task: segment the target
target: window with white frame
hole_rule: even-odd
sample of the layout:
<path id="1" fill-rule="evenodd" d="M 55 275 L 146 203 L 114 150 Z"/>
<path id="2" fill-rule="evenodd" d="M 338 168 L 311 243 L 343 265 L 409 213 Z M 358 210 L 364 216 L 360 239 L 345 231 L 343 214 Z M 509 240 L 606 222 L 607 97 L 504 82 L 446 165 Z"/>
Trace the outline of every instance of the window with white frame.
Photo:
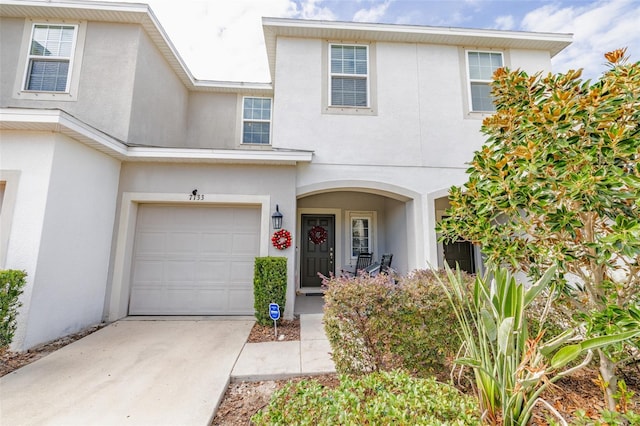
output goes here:
<path id="1" fill-rule="evenodd" d="M 373 230 L 374 222 L 372 213 L 353 212 L 349 213 L 350 233 L 350 240 L 351 244 L 350 255 L 352 259 L 357 258 L 359 253 L 373 253 Z"/>
<path id="2" fill-rule="evenodd" d="M 369 57 L 368 46 L 364 45 L 354 45 L 330 44 L 330 106 L 369 107 Z"/>
<path id="3" fill-rule="evenodd" d="M 501 52 L 467 51 L 468 72 L 470 89 L 471 110 L 479 112 L 490 112 L 495 111 L 495 106 L 490 91 L 490 85 L 494 71 L 503 66 L 503 56 Z"/>
<path id="4" fill-rule="evenodd" d="M 26 71 L 23 90 L 42 92 L 57 92 L 64 93 L 69 92 L 70 77 L 78 27 L 74 25 L 62 25 L 34 24 L 31 33 Z"/>
<path id="5" fill-rule="evenodd" d="M 243 121 L 242 144 L 270 144 L 271 117 L 272 103 L 271 98 L 245 97 L 243 100 Z"/>

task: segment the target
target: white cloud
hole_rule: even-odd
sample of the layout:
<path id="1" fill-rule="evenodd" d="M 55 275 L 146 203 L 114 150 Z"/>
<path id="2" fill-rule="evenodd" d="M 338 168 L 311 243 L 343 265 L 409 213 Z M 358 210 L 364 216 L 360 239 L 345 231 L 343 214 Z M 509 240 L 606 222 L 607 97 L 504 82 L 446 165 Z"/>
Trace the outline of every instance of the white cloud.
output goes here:
<path id="1" fill-rule="evenodd" d="M 505 16 L 500 16 L 494 19 L 494 27 L 495 29 L 504 30 L 511 30 L 515 27 L 515 23 L 514 18 L 512 15 L 503 15 Z"/>
<path id="2" fill-rule="evenodd" d="M 374 23 L 381 22 L 387 11 L 391 2 L 390 0 L 387 0 L 382 3 L 373 6 L 369 8 L 364 8 L 359 10 L 355 13 L 353 17 L 353 21 L 360 22 L 372 22 Z"/>
<path id="3" fill-rule="evenodd" d="M 595 79 L 605 70 L 603 53 L 622 47 L 627 47 L 632 60 L 637 61 L 640 56 L 640 9 L 634 0 L 604 0 L 577 7 L 560 7 L 556 5 L 547 5 L 529 12 L 523 19 L 522 24 L 523 29 L 530 31 L 573 33 L 574 39 L 573 44 L 556 56 L 553 61 L 554 72 L 564 72 L 570 69 L 584 68 L 583 77 Z"/>
<path id="4" fill-rule="evenodd" d="M 295 17 L 302 19 L 325 20 L 335 20 L 336 18 L 333 12 L 327 7 L 322 7 L 317 4 L 323 2 L 321 0 L 301 0 L 301 7 L 296 9 Z"/>
<path id="5" fill-rule="evenodd" d="M 268 82 L 272 80 L 269 74 L 261 22 L 262 17 L 297 17 L 310 19 L 328 16 L 326 10 L 315 5 L 315 0 L 303 1 L 299 8 L 293 0 L 182 0 L 178 2 L 174 0 L 141 0 L 149 4 L 177 50 L 194 76 L 199 79 L 231 81 Z M 117 0 L 129 2 L 140 2 L 140 0 Z"/>

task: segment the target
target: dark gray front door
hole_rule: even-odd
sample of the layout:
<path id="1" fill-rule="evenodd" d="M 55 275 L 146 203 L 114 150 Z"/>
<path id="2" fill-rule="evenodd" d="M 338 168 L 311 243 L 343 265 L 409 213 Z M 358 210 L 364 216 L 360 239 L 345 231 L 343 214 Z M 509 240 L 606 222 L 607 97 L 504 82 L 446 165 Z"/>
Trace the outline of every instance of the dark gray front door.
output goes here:
<path id="1" fill-rule="evenodd" d="M 316 288 L 321 288 L 322 280 L 318 275 L 319 273 L 325 276 L 335 273 L 334 266 L 335 244 L 335 228 L 334 230 L 335 219 L 335 215 L 302 215 L 301 250 L 301 270 L 300 272 L 302 289 Z M 326 238 L 323 237 L 326 230 Z"/>
<path id="2" fill-rule="evenodd" d="M 444 258 L 447 263 L 452 269 L 456 269 L 456 263 L 459 265 L 460 269 L 472 274 L 475 273 L 474 251 L 473 246 L 469 241 L 457 241 L 456 242 L 444 244 Z"/>

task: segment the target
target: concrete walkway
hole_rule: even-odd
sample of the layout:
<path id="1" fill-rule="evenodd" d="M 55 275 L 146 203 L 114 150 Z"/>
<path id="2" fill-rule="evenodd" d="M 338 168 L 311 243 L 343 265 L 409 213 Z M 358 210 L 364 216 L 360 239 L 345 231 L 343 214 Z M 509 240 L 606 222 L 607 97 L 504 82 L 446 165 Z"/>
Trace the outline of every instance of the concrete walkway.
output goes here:
<path id="1" fill-rule="evenodd" d="M 0 424 L 9 426 L 28 425 L 90 425 L 94 426 L 145 425 L 209 425 L 215 410 L 223 397 L 230 380 L 257 380 L 335 372 L 329 352 L 330 348 L 322 326 L 322 314 L 301 314 L 301 341 L 245 344 L 254 320 L 195 319 L 187 317 L 183 320 L 171 319 L 144 320 L 128 319 L 114 323 L 37 361 L 0 378 Z"/>
<path id="2" fill-rule="evenodd" d="M 250 380 L 248 381 L 278 379 L 303 375 L 311 375 L 335 372 L 335 367 L 330 355 L 331 349 L 323 329 L 322 320 L 323 314 L 300 314 L 301 341 L 293 341 L 257 343 L 246 343 L 231 374 L 233 381 Z"/>

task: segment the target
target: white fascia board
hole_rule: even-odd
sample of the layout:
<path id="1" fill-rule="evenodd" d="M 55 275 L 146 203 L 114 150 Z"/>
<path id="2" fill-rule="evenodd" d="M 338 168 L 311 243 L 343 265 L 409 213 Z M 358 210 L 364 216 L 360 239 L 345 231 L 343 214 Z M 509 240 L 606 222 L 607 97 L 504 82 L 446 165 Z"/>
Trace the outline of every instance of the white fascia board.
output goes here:
<path id="1" fill-rule="evenodd" d="M 201 149 L 139 147 L 131 147 L 128 152 L 128 160 L 151 161 L 221 162 L 225 163 L 265 163 L 294 164 L 300 162 L 310 162 L 314 153 L 307 151 L 241 150 Z"/>
<path id="2" fill-rule="evenodd" d="M 122 160 L 126 157 L 128 148 L 124 143 L 84 123 L 70 115 L 60 110 L 40 110 L 24 109 L 2 108 L 0 112 L 0 129 L 7 130 L 48 131 L 62 133 L 111 156 Z"/>
<path id="3" fill-rule="evenodd" d="M 300 162 L 311 162 L 313 155 L 312 151 L 264 150 L 234 150 L 191 148 L 131 147 L 120 141 L 84 123 L 72 116 L 60 110 L 43 110 L 4 108 L 0 108 L 0 130 L 35 131 L 46 131 L 64 134 L 99 151 L 122 161 L 142 161 L 219 163 L 237 163 L 294 165 Z"/>

